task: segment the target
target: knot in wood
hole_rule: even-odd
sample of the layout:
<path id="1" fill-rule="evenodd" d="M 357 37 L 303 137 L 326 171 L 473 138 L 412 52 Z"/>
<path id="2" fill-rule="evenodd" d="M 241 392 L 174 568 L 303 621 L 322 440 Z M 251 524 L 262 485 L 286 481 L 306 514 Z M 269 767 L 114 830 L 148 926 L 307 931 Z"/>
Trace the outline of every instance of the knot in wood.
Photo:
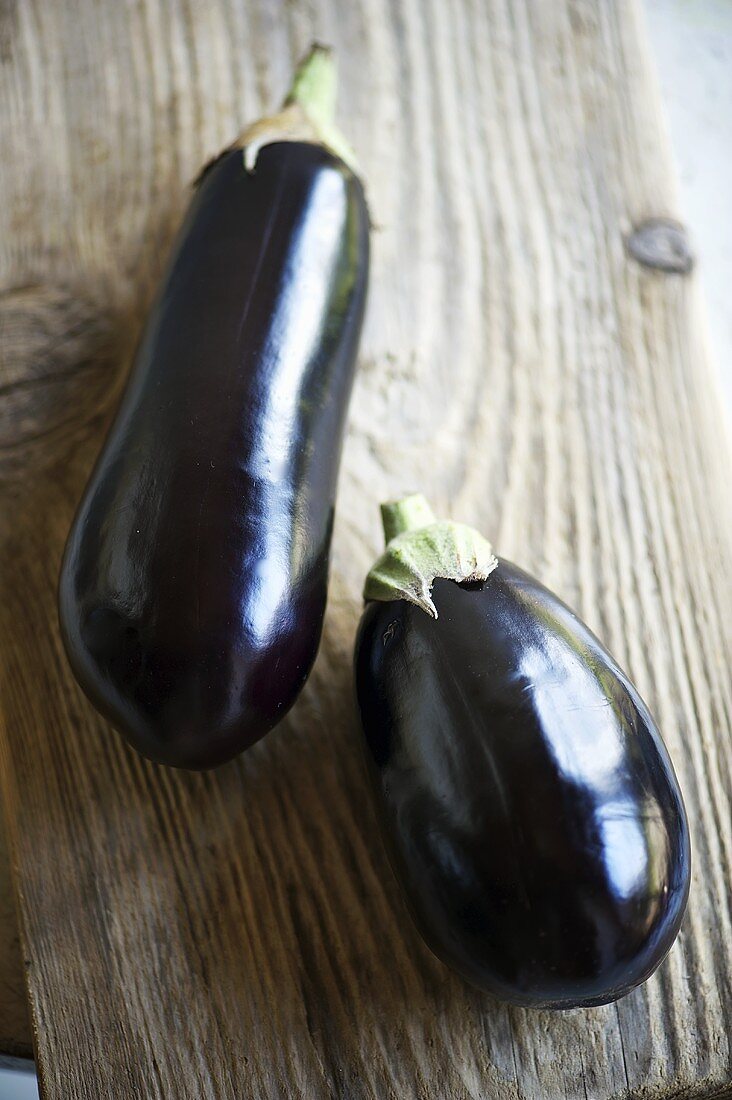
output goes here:
<path id="1" fill-rule="evenodd" d="M 119 340 L 107 309 L 75 288 L 55 284 L 33 283 L 0 290 L 0 480 L 7 480 L 49 464 L 60 457 L 82 428 L 107 408 L 118 389 Z"/>
<path id="2" fill-rule="evenodd" d="M 630 255 L 643 266 L 668 273 L 688 274 L 694 266 L 694 258 L 690 245 L 687 231 L 683 225 L 673 220 L 664 218 L 649 218 L 637 226 L 627 239 L 626 246 Z"/>

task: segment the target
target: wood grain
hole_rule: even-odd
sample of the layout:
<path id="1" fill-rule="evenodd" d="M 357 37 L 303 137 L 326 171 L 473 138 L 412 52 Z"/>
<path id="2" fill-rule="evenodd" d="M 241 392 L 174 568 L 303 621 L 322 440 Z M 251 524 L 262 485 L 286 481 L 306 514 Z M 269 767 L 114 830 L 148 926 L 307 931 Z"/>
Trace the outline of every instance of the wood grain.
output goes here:
<path id="1" fill-rule="evenodd" d="M 1 8 L 0 321 L 14 333 L 6 376 L 13 403 L 3 425 L 2 780 L 28 958 L 28 980 L 45 1098 L 336 1098 L 340 1100 L 720 1096 L 732 1078 L 728 1024 L 732 1010 L 730 649 L 732 549 L 729 449 L 692 275 L 648 268 L 627 252 L 626 241 L 648 219 L 678 218 L 672 172 L 635 0 L 362 0 L 338 6 L 330 0 L 150 0 L 56 4 L 26 0 Z M 341 120 L 361 158 L 376 228 L 370 307 L 342 474 L 327 627 L 316 669 L 290 718 L 241 760 L 212 774 L 179 774 L 141 761 L 95 715 L 71 679 L 58 639 L 54 596 L 61 549 L 128 354 L 197 169 L 249 120 L 279 101 L 294 60 L 314 38 L 332 42 L 342 60 Z M 614 1007 L 560 1014 L 509 1009 L 469 989 L 433 959 L 410 926 L 376 835 L 354 724 L 349 666 L 363 574 L 379 545 L 377 501 L 417 486 L 444 512 L 480 526 L 503 554 L 535 572 L 578 609 L 631 673 L 657 713 L 684 789 L 693 829 L 694 883 L 683 934 L 656 977 Z"/>
<path id="2" fill-rule="evenodd" d="M 24 972 L 14 895 L 14 888 L 6 844 L 5 830 L 0 822 L 0 1067 L 6 1057 L 27 1059 L 32 1056 L 32 1033 L 25 986 Z"/>

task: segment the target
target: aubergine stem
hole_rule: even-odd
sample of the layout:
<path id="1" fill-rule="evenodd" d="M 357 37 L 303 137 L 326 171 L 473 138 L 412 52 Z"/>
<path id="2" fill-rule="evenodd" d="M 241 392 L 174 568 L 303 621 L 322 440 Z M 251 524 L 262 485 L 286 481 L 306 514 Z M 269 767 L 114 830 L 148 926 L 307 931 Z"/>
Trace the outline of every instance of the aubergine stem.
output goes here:
<path id="1" fill-rule="evenodd" d="M 274 115 L 262 118 L 245 129 L 234 145 L 243 149 L 245 167 L 249 173 L 254 170 L 259 152 L 263 146 L 281 141 L 295 141 L 319 144 L 341 159 L 356 173 L 357 167 L 355 154 L 334 123 L 337 83 L 336 62 L 331 48 L 318 44 L 314 44 L 295 72 L 291 87 L 280 111 Z"/>
<path id="2" fill-rule="evenodd" d="M 409 531 L 414 531 L 435 523 L 436 519 L 431 507 L 422 494 L 415 493 L 396 501 L 383 503 L 380 510 L 385 541 L 387 544 L 399 535 Z"/>
<path id="3" fill-rule="evenodd" d="M 484 581 L 498 564 L 490 544 L 478 531 L 466 525 L 447 520 L 437 521 L 426 499 L 420 494 L 412 494 L 400 500 L 383 504 L 381 508 L 382 521 L 387 547 L 367 575 L 363 594 L 365 600 L 389 601 L 405 599 L 415 604 L 436 620 L 438 613 L 430 593 L 435 579 L 442 578 L 460 582 Z"/>

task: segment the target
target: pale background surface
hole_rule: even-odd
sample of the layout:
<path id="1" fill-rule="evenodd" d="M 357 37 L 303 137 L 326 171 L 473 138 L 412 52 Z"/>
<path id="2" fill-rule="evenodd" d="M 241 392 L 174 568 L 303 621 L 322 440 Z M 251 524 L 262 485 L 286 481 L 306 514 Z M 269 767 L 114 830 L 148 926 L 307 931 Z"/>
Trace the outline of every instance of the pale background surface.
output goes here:
<path id="1" fill-rule="evenodd" d="M 700 268 L 708 314 L 712 351 L 720 368 L 728 415 L 732 417 L 732 216 L 730 209 L 732 197 L 732 0 L 645 0 L 649 36 L 654 51 L 681 189 L 681 204 Z"/>
<path id="2" fill-rule="evenodd" d="M 0 1100 L 38 1100 L 38 1091 L 35 1076 L 32 1072 L 11 1070 L 0 1068 Z"/>
<path id="3" fill-rule="evenodd" d="M 732 282 L 732 219 L 729 210 L 732 187 L 732 0 L 645 0 L 650 38 L 655 55 L 681 187 L 681 203 L 701 270 L 708 310 L 712 350 L 720 368 L 728 413 L 732 418 L 732 310 L 729 299 Z M 38 1095 L 33 1075 L 0 1069 L 0 1100 L 34 1100 Z"/>

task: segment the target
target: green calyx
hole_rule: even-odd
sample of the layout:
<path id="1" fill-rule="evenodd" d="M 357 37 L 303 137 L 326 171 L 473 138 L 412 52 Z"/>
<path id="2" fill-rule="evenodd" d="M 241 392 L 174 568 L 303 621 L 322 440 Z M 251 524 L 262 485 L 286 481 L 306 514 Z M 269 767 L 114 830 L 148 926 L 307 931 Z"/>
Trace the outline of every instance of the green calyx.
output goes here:
<path id="1" fill-rule="evenodd" d="M 366 600 L 386 601 L 407 599 L 436 619 L 438 614 L 430 593 L 434 580 L 440 578 L 461 582 L 484 581 L 498 564 L 490 543 L 474 529 L 466 525 L 449 521 L 437 521 L 426 499 L 420 494 L 413 494 L 398 501 L 382 505 L 381 512 L 387 547 L 367 575 L 363 595 Z"/>
<path id="2" fill-rule="evenodd" d="M 236 144 L 242 148 L 247 171 L 254 171 L 259 152 L 264 145 L 282 141 L 295 141 L 320 144 L 342 160 L 355 172 L 356 168 L 355 155 L 334 123 L 337 83 L 337 72 L 335 59 L 331 48 L 315 43 L 296 70 L 290 90 L 281 109 L 277 114 L 260 119 L 244 131 Z"/>

